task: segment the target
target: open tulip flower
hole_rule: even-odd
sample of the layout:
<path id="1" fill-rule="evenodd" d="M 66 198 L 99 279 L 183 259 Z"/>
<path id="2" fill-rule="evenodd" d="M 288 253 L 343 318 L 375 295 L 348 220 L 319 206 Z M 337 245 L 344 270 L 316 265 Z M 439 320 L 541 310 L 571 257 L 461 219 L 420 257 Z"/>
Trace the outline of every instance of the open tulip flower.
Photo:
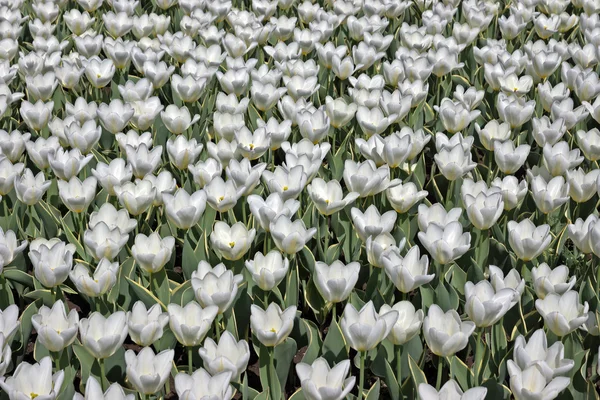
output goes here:
<path id="1" fill-rule="evenodd" d="M 157 400 L 304 399 L 327 400 L 420 399 L 509 400 L 596 399 L 600 368 L 600 126 L 600 0 L 0 0 L 0 392 L 0 400 Z"/>

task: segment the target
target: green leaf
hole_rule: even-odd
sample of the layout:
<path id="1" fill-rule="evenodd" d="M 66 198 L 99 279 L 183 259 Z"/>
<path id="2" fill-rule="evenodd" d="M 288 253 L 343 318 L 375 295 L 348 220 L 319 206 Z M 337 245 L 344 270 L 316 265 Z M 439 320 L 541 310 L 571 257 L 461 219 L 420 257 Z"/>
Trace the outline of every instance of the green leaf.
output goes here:
<path id="1" fill-rule="evenodd" d="M 263 393 L 270 391 L 273 399 L 280 399 L 282 392 L 280 380 L 278 378 L 277 371 L 275 367 L 275 359 L 274 361 L 275 355 L 271 358 L 271 353 L 275 349 L 266 347 L 261 343 L 260 345 L 259 358 L 260 381 L 263 389 Z"/>
<path id="2" fill-rule="evenodd" d="M 305 397 L 303 393 L 301 388 L 300 388 L 290 396 L 288 400 L 305 400 Z"/>
<path id="3" fill-rule="evenodd" d="M 18 283 L 29 288 L 33 288 L 34 286 L 33 276 L 19 269 L 15 268 L 5 268 L 3 272 L 4 277 L 8 280 L 14 282 Z"/>
<path id="4" fill-rule="evenodd" d="M 275 365 L 276 370 L 278 379 L 280 383 L 281 388 L 285 388 L 290 369 L 293 359 L 297 352 L 297 344 L 292 338 L 288 337 L 284 342 L 275 347 L 274 351 Z"/>
<path id="5" fill-rule="evenodd" d="M 366 396 L 365 395 L 365 400 L 378 400 L 380 395 L 380 390 L 381 384 L 379 379 L 377 379 L 375 383 L 369 390 Z"/>
<path id="6" fill-rule="evenodd" d="M 127 277 L 125 279 L 129 284 L 140 301 L 141 300 L 145 304 L 147 308 L 152 306 L 157 303 L 160 304 L 164 311 L 167 311 L 166 305 L 159 300 L 154 294 L 149 291 L 144 287 L 138 283 Z"/>
<path id="7" fill-rule="evenodd" d="M 340 327 L 336 321 L 332 321 L 322 346 L 323 357 L 331 364 L 335 364 L 348 358 L 348 346 L 342 332 Z"/>
<path id="8" fill-rule="evenodd" d="M 298 268 L 291 268 L 291 270 L 288 274 L 286 281 L 286 291 L 284 299 L 285 301 L 285 307 L 296 306 L 297 308 L 298 302 L 299 287 Z"/>
<path id="9" fill-rule="evenodd" d="M 170 304 L 170 300 L 171 294 L 170 290 L 169 283 L 165 269 L 164 268 L 159 271 L 151 275 L 151 280 L 149 288 L 154 295 L 164 304 Z"/>
<path id="10" fill-rule="evenodd" d="M 427 379 L 425 375 L 421 369 L 420 370 L 419 366 L 411 356 L 409 356 L 408 359 L 409 368 L 414 385 L 415 389 L 418 389 L 419 384 L 423 383 L 427 383 Z"/>

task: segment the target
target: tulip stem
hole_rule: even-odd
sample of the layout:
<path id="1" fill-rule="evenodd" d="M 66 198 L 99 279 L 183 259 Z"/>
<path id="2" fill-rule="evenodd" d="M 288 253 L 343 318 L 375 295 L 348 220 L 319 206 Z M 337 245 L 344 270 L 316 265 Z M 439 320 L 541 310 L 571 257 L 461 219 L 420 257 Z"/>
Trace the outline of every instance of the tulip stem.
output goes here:
<path id="1" fill-rule="evenodd" d="M 475 343 L 475 349 L 473 369 L 474 381 L 474 386 L 478 386 L 479 382 L 480 366 L 482 362 L 483 351 L 482 347 L 482 334 L 483 328 L 481 328 L 476 330 Z"/>
<path id="2" fill-rule="evenodd" d="M 358 394 L 358 400 L 362 400 L 363 396 L 364 381 L 365 375 L 365 360 L 366 352 L 362 351 L 360 353 L 359 351 L 360 367 L 359 383 Z"/>
<path id="3" fill-rule="evenodd" d="M 398 345 L 395 349 L 396 367 L 396 371 L 398 384 L 401 391 L 402 383 L 402 350 L 402 346 Z"/>
<path id="4" fill-rule="evenodd" d="M 107 388 L 108 379 L 106 376 L 105 365 L 105 361 L 103 358 L 98 360 L 100 366 L 101 378 L 101 386 L 103 393 Z"/>
<path id="5" fill-rule="evenodd" d="M 333 303 L 332 306 L 332 323 L 337 321 L 337 310 L 336 303 Z"/>
<path id="6" fill-rule="evenodd" d="M 436 390 L 439 391 L 441 386 L 443 371 L 443 358 L 442 356 L 438 356 L 438 362 L 437 375 L 436 386 Z"/>
<path id="7" fill-rule="evenodd" d="M 220 341 L 221 333 L 220 325 L 222 318 L 222 314 L 218 314 L 216 319 L 215 328 L 215 329 L 217 340 L 218 343 Z"/>
<path id="8" fill-rule="evenodd" d="M 188 349 L 188 371 L 191 376 L 193 372 L 193 347 L 189 346 Z"/>

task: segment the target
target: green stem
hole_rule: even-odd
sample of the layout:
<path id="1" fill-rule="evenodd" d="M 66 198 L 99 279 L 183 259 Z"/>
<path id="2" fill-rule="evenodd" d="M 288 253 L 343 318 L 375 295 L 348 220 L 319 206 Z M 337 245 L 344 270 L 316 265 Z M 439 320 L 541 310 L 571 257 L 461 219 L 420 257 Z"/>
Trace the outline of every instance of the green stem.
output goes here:
<path id="1" fill-rule="evenodd" d="M 56 371 L 58 371 L 61 369 L 60 366 L 60 359 L 62 351 L 58 351 L 60 352 L 50 352 L 51 358 L 53 359 Z"/>
<path id="2" fill-rule="evenodd" d="M 269 360 L 267 374 L 267 383 L 270 389 L 273 387 L 272 376 L 276 373 L 274 365 L 274 347 L 267 347 L 269 356 Z M 277 399 L 272 399 L 275 400 Z"/>
<path id="3" fill-rule="evenodd" d="M 188 349 L 188 371 L 191 376 L 193 373 L 193 347 L 189 346 Z"/>
<path id="4" fill-rule="evenodd" d="M 215 328 L 217 340 L 218 343 L 220 341 L 221 333 L 220 325 L 222 318 L 222 314 L 218 314 L 217 317 L 215 325 Z"/>
<path id="5" fill-rule="evenodd" d="M 478 386 L 479 382 L 480 366 L 482 362 L 483 349 L 481 348 L 482 334 L 483 328 L 478 328 L 480 329 L 476 329 L 475 344 L 476 347 L 474 357 L 475 358 L 473 366 L 474 382 L 474 386 Z"/>
<path id="6" fill-rule="evenodd" d="M 402 351 L 402 346 L 398 344 L 395 348 L 396 368 L 397 380 L 400 388 L 401 390 L 402 384 L 402 357 L 401 359 Z"/>
<path id="7" fill-rule="evenodd" d="M 101 376 L 101 385 L 103 393 L 107 388 L 108 380 L 108 379 L 106 375 L 105 368 L 105 361 L 106 360 L 102 359 L 97 360 L 99 361 Z"/>
<path id="8" fill-rule="evenodd" d="M 359 386 L 358 391 L 358 400 L 362 400 L 363 396 L 364 381 L 365 375 L 365 360 L 366 352 L 362 351 L 364 352 L 359 352 L 360 364 Z"/>
<path id="9" fill-rule="evenodd" d="M 438 356 L 438 364 L 437 375 L 436 386 L 436 390 L 439 391 L 441 386 L 443 371 L 443 358 L 442 356 Z"/>
<path id="10" fill-rule="evenodd" d="M 336 303 L 333 303 L 332 306 L 332 322 L 337 322 L 337 310 Z"/>

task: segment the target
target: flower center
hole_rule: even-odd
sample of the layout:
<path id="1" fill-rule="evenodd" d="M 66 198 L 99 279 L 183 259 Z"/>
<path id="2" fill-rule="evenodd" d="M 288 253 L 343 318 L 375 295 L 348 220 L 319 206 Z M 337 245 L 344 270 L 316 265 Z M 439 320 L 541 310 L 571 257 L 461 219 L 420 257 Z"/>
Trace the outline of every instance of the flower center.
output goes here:
<path id="1" fill-rule="evenodd" d="M 287 191 L 288 190 L 288 186 L 284 186 L 283 189 L 283 191 Z"/>
<path id="2" fill-rule="evenodd" d="M 235 246 L 235 242 L 229 242 L 230 249 L 231 248 L 233 248 Z"/>

